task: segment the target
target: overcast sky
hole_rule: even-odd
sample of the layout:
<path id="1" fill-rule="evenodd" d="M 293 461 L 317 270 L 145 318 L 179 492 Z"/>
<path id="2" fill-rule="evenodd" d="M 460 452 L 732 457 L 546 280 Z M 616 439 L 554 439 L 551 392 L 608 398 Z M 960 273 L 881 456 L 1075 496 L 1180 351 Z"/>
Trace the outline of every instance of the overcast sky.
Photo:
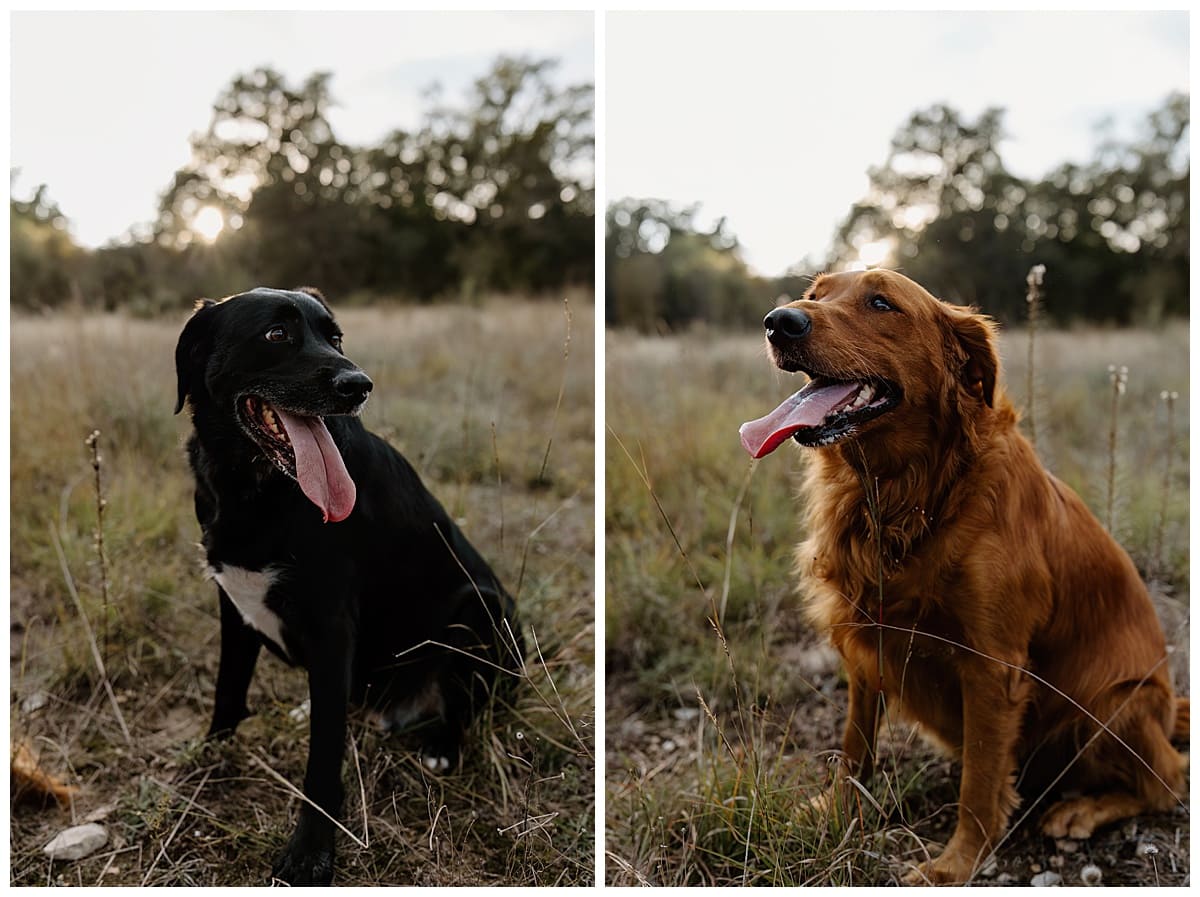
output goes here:
<path id="1" fill-rule="evenodd" d="M 332 71 L 331 90 L 338 105 L 329 115 L 337 138 L 354 145 L 372 142 L 395 128 L 418 126 L 424 109 L 420 92 L 435 81 L 443 85 L 445 102 L 457 101 L 499 54 L 557 58 L 562 62 L 554 80 L 562 84 L 594 81 L 593 15 L 589 12 L 377 13 L 261 12 L 181 13 L 14 13 L 11 20 L 12 67 L 11 164 L 21 172 L 13 191 L 23 199 L 41 182 L 71 221 L 73 236 L 87 247 L 118 237 L 132 225 L 155 218 L 158 195 L 168 186 L 175 171 L 190 160 L 189 136 L 208 127 L 213 100 L 235 75 L 268 64 L 296 83 L 319 70 Z"/>
<path id="2" fill-rule="evenodd" d="M 703 204 L 702 224 L 723 215 L 742 244 L 746 260 L 761 273 L 775 276 L 806 256 L 823 257 L 841 220 L 868 188 L 867 168 L 885 161 L 891 136 L 914 110 L 945 101 L 972 120 L 988 106 L 1004 106 L 1007 140 L 999 147 L 1006 166 L 1020 176 L 1039 177 L 1063 161 L 1089 161 L 1099 120 L 1112 118 L 1117 136 L 1128 137 L 1171 90 L 1188 91 L 1188 14 L 1181 12 L 1110 13 L 609 13 L 606 24 L 606 198 L 651 197 Z"/>

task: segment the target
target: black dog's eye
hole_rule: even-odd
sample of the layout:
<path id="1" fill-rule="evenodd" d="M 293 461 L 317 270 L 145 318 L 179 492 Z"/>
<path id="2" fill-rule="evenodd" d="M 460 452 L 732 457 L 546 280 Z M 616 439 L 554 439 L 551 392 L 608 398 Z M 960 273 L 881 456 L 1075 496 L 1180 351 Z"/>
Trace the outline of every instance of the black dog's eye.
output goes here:
<path id="1" fill-rule="evenodd" d="M 273 327 L 264 334 L 265 339 L 270 342 L 282 342 L 288 340 L 288 331 L 283 327 Z"/>
<path id="2" fill-rule="evenodd" d="M 894 311 L 897 309 L 883 296 L 878 294 L 871 297 L 868 301 L 870 306 L 875 309 L 881 311 Z"/>
<path id="3" fill-rule="evenodd" d="M 335 334 L 330 337 L 330 342 L 332 346 L 340 351 L 342 347 L 343 338 L 341 334 Z"/>

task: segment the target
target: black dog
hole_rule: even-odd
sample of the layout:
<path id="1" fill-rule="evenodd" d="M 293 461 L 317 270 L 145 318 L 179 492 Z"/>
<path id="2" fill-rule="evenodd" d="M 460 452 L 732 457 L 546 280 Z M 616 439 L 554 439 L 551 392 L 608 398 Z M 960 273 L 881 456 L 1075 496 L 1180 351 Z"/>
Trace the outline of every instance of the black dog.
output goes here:
<path id="1" fill-rule="evenodd" d="M 337 819 L 344 798 L 341 778 L 348 701 L 368 707 L 386 728 L 419 727 L 425 764 L 438 771 L 456 762 L 464 730 L 492 690 L 500 670 L 520 670 L 523 647 L 512 601 L 494 574 L 399 453 L 364 428 L 357 415 L 374 384 L 341 350 L 341 333 L 322 295 L 307 287 L 293 292 L 258 288 L 221 301 L 201 300 L 181 334 L 176 351 L 179 412 L 188 398 L 195 431 L 187 447 L 196 482 L 195 505 L 211 574 L 220 587 L 221 645 L 211 737 L 228 737 L 247 714 L 246 695 L 261 644 L 308 673 L 311 704 L 310 745 L 303 793 L 321 810 Z M 275 877 L 292 884 L 329 883 L 333 874 L 334 824 L 306 802 L 301 807 L 297 828 L 272 870 Z"/>

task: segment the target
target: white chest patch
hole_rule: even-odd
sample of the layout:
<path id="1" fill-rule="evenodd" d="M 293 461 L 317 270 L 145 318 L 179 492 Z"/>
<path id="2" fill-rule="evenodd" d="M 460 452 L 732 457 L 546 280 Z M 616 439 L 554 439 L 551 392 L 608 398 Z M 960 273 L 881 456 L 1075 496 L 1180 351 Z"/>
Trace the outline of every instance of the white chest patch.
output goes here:
<path id="1" fill-rule="evenodd" d="M 245 622 L 268 638 L 287 654 L 282 634 L 282 624 L 280 618 L 265 603 L 266 594 L 278 577 L 278 571 L 270 566 L 258 572 L 227 565 L 219 571 L 209 568 L 209 572 L 237 607 Z"/>

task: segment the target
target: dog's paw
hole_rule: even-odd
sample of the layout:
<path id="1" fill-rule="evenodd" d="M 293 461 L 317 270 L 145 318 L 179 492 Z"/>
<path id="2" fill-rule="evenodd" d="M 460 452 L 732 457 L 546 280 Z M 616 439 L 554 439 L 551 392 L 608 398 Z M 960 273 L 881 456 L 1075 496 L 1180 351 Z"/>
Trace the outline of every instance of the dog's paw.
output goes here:
<path id="1" fill-rule="evenodd" d="M 961 884 L 969 880 L 972 870 L 969 864 L 963 865 L 956 862 L 952 859 L 946 860 L 945 853 L 941 857 L 923 862 L 909 870 L 902 878 L 902 883 L 907 886 L 932 885 L 946 885 Z"/>
<path id="2" fill-rule="evenodd" d="M 957 847 L 953 840 L 939 856 L 925 861 L 910 869 L 902 878 L 902 883 L 906 885 L 948 885 L 963 884 L 971 880 L 977 868 L 978 851 L 965 851 Z"/>
<path id="3" fill-rule="evenodd" d="M 855 813 L 855 788 L 844 780 L 831 785 L 807 802 L 807 812 L 814 817 L 825 817 L 835 814 L 840 818 L 847 818 Z"/>
<path id="4" fill-rule="evenodd" d="M 331 885 L 333 875 L 334 853 L 332 842 L 325 844 L 312 843 L 315 839 L 306 837 L 299 828 L 274 864 L 272 870 L 272 881 L 279 881 L 292 886 L 313 885 Z"/>
<path id="5" fill-rule="evenodd" d="M 1098 801 L 1088 797 L 1078 797 L 1057 802 L 1044 814 L 1040 822 L 1040 827 L 1044 834 L 1055 839 L 1069 838 L 1079 840 L 1090 838 L 1098 824 Z"/>
<path id="6" fill-rule="evenodd" d="M 427 754 L 422 753 L 421 757 L 421 761 L 425 768 L 432 772 L 439 773 L 447 771 L 451 767 L 451 762 L 449 757 L 443 755 Z"/>

